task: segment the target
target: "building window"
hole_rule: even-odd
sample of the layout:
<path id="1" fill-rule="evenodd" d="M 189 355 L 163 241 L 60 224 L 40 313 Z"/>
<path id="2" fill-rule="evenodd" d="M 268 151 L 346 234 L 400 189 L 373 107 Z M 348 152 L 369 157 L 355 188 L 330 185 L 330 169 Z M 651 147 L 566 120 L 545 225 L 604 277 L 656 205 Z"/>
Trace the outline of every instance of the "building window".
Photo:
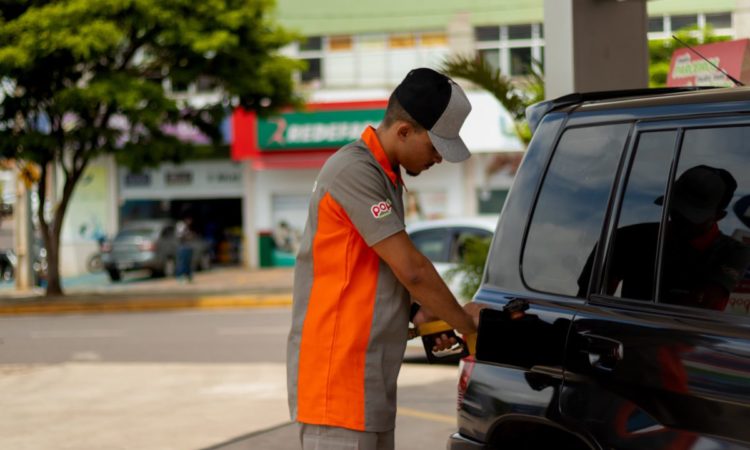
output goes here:
<path id="1" fill-rule="evenodd" d="M 648 19 L 648 32 L 663 32 L 664 30 L 664 18 L 662 17 L 653 17 Z"/>
<path id="2" fill-rule="evenodd" d="M 320 80 L 321 78 L 321 58 L 312 58 L 310 59 L 303 59 L 303 61 L 307 63 L 307 69 L 300 74 L 302 83 L 308 83 Z"/>
<path id="3" fill-rule="evenodd" d="M 448 37 L 446 33 L 442 32 L 426 32 L 421 34 L 420 43 L 421 47 L 437 47 L 448 46 Z"/>
<path id="4" fill-rule="evenodd" d="M 475 28 L 475 37 L 476 41 L 480 42 L 491 41 L 500 41 L 500 26 L 484 26 Z"/>
<path id="5" fill-rule="evenodd" d="M 411 48 L 415 47 L 416 41 L 414 34 L 410 33 L 399 33 L 390 35 L 388 41 L 389 47 L 394 49 Z"/>
<path id="6" fill-rule="evenodd" d="M 322 38 L 319 36 L 309 36 L 304 41 L 300 43 L 300 51 L 318 51 L 322 50 Z"/>
<path id="7" fill-rule="evenodd" d="M 531 47 L 521 47 L 519 48 L 510 48 L 510 75 L 517 76 L 527 75 L 531 73 L 532 60 Z"/>
<path id="8" fill-rule="evenodd" d="M 328 50 L 333 52 L 342 51 L 351 51 L 353 47 L 352 37 L 348 35 L 343 35 L 339 36 L 331 36 L 328 41 Z"/>
<path id="9" fill-rule="evenodd" d="M 543 28 L 542 24 L 519 24 L 504 26 L 484 26 L 475 28 L 476 49 L 481 58 L 500 70 L 504 74 L 512 76 L 521 76 L 528 75 L 534 67 L 534 60 L 543 65 L 544 51 Z"/>
<path id="10" fill-rule="evenodd" d="M 695 15 L 678 15 L 674 16 L 671 16 L 671 31 L 678 31 L 682 29 L 690 27 L 694 27 L 698 25 L 698 17 Z"/>
<path id="11" fill-rule="evenodd" d="M 706 25 L 710 26 L 714 29 L 721 29 L 732 28 L 732 14 L 728 12 L 726 13 L 722 13 L 706 14 L 705 19 Z"/>
<path id="12" fill-rule="evenodd" d="M 508 26 L 508 40 L 521 39 L 532 39 L 532 25 L 528 24 L 529 25 L 514 25 Z"/>

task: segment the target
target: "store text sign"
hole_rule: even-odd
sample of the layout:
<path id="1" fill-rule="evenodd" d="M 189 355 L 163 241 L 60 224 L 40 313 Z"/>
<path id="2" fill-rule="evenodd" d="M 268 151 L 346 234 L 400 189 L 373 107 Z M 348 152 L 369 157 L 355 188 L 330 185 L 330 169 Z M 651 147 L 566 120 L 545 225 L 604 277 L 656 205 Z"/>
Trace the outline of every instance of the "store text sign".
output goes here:
<path id="1" fill-rule="evenodd" d="M 233 159 L 238 160 L 270 153 L 304 152 L 336 149 L 359 138 L 364 130 L 369 126 L 377 126 L 384 118 L 386 101 L 373 101 L 371 102 L 355 102 L 328 104 L 309 104 L 302 110 L 290 110 L 268 117 L 258 117 L 254 112 L 236 111 L 233 118 L 233 134 L 232 151 Z"/>

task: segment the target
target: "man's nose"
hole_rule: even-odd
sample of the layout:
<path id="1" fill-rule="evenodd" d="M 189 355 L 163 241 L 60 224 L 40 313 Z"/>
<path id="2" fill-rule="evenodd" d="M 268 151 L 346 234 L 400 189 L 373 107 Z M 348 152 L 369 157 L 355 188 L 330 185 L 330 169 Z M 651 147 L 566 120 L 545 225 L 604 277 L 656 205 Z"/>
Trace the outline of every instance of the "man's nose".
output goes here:
<path id="1" fill-rule="evenodd" d="M 433 159 L 436 164 L 437 164 L 441 163 L 443 159 L 439 152 L 436 150 L 434 150 L 434 157 Z"/>

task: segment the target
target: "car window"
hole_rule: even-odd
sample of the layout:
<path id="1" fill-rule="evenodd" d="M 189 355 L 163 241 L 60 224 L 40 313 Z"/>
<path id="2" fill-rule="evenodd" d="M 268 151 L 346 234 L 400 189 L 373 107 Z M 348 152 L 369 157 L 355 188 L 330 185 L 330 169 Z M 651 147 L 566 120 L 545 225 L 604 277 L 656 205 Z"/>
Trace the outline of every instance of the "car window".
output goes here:
<path id="1" fill-rule="evenodd" d="M 472 245 L 472 240 L 476 243 L 486 243 L 488 248 L 493 234 L 493 233 L 483 229 L 477 228 L 466 227 L 452 230 L 451 235 L 451 246 L 449 256 L 449 262 L 454 263 L 458 263 L 463 262 L 467 247 Z"/>
<path id="2" fill-rule="evenodd" d="M 662 217 L 663 199 L 666 189 L 677 137 L 677 131 L 671 131 L 648 132 L 640 135 L 637 142 L 635 155 L 628 175 L 625 193 L 622 201 L 618 220 L 606 262 L 603 289 L 606 294 L 617 297 L 653 301 L 656 275 L 656 257 L 659 229 Z M 593 251 L 589 258 L 586 271 L 590 271 L 593 257 Z"/>
<path id="3" fill-rule="evenodd" d="M 145 237 L 153 235 L 153 230 L 150 228 L 132 228 L 130 229 L 124 229 L 120 231 L 116 237 L 116 239 L 127 239 L 135 237 Z"/>
<path id="4" fill-rule="evenodd" d="M 630 128 L 630 124 L 611 124 L 600 126 L 568 129 L 564 132 L 554 153 L 543 182 L 531 220 L 523 254 L 522 271 L 524 280 L 531 289 L 572 296 L 584 296 L 584 292 L 579 292 L 579 279 L 583 272 L 589 254 L 599 238 L 615 174 Z M 588 286 L 588 279 L 581 283 Z"/>
<path id="5" fill-rule="evenodd" d="M 433 262 L 448 262 L 448 228 L 431 229 L 412 232 L 410 237 L 417 249 Z"/>
<path id="6" fill-rule="evenodd" d="M 686 130 L 673 183 L 669 191 L 668 220 L 662 244 L 663 250 L 658 292 L 658 302 L 747 315 L 750 307 L 750 278 L 747 271 L 750 260 L 750 163 L 750 153 L 747 146 L 750 141 L 750 126 Z"/>

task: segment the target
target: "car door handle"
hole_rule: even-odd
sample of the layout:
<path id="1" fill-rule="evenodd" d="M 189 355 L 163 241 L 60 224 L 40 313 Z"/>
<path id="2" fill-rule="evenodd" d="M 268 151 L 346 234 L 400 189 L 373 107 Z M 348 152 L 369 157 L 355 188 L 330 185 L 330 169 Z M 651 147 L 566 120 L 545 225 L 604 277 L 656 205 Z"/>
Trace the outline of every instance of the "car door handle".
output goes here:
<path id="1" fill-rule="evenodd" d="M 586 354 L 590 365 L 596 369 L 608 372 L 612 371 L 615 367 L 624 357 L 624 349 L 622 343 L 613 339 L 588 333 L 582 333 L 583 343 L 583 347 L 582 352 Z"/>

